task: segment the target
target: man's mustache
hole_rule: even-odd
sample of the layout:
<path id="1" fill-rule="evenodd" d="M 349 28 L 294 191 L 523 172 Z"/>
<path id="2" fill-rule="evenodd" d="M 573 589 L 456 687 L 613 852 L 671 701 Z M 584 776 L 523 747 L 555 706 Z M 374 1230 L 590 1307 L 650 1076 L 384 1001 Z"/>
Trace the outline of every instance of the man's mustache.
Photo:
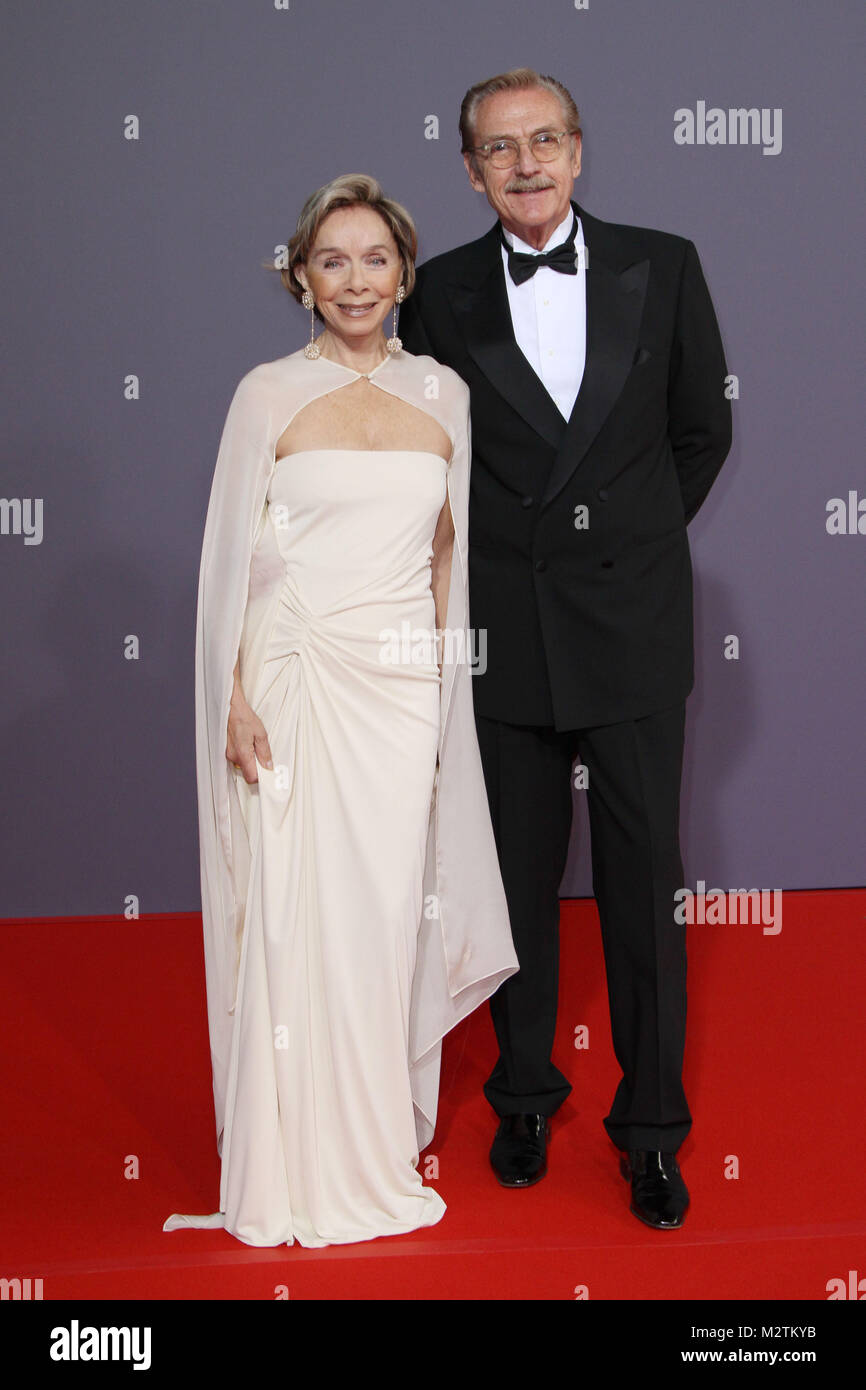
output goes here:
<path id="1" fill-rule="evenodd" d="M 506 188 L 506 192 L 540 191 L 548 188 L 555 187 L 554 180 L 548 180 L 544 181 L 537 178 L 534 179 L 520 180 L 514 180 L 510 181 Z"/>

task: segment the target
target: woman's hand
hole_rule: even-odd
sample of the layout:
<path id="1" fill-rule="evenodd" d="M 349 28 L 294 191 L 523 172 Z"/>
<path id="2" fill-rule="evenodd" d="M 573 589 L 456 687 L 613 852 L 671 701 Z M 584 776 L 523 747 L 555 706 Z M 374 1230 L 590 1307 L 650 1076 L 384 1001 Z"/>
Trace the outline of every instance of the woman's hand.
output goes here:
<path id="1" fill-rule="evenodd" d="M 247 702 L 240 684 L 239 669 L 236 663 L 234 674 L 234 686 L 228 719 L 226 757 L 229 761 L 240 768 L 246 782 L 250 784 L 258 781 L 256 760 L 269 769 L 273 766 L 267 734 L 262 721 Z"/>

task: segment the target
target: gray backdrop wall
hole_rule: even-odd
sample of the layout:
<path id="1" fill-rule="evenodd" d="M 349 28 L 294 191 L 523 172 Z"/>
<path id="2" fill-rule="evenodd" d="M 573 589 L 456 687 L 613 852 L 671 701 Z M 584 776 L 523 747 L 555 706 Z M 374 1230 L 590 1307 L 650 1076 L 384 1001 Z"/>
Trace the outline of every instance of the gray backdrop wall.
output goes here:
<path id="1" fill-rule="evenodd" d="M 597 217 L 673 230 L 697 243 L 737 385 L 734 447 L 691 532 L 696 581 L 697 688 L 690 700 L 682 825 L 687 879 L 727 887 L 827 887 L 863 884 L 864 708 L 863 590 L 866 518 L 863 422 L 863 11 L 857 0 L 793 6 L 786 0 L 612 2 L 353 0 L 89 0 L 86 5 L 5 6 L 1 98 L 8 149 L 3 221 L 5 335 L 2 449 L 3 735 L 3 915 L 117 913 L 130 893 L 150 912 L 199 906 L 193 739 L 193 645 L 197 572 L 205 508 L 223 419 L 237 381 L 252 365 L 296 350 L 308 332 L 308 318 L 260 263 L 288 239 L 306 195 L 339 172 L 370 171 L 413 212 L 421 231 L 421 260 L 485 232 L 494 214 L 465 178 L 455 129 L 460 99 L 470 83 L 522 62 L 558 76 L 573 90 L 584 124 L 584 164 L 575 195 Z M 765 111 L 765 138 L 756 142 L 678 143 L 676 111 L 700 105 Z M 589 893 L 588 842 L 580 802 L 564 894 Z M 855 524 L 834 535 L 828 506 L 837 497 Z M 125 399 L 127 375 L 140 378 L 140 398 Z M 140 642 L 138 660 L 124 655 L 130 634 Z"/>

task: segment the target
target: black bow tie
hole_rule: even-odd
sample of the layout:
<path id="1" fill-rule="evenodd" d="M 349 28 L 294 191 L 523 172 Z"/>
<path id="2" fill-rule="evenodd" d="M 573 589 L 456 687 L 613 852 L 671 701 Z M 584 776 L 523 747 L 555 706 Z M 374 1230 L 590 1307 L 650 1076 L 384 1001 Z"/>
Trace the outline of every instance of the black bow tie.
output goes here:
<path id="1" fill-rule="evenodd" d="M 573 275 L 577 273 L 575 241 L 578 220 L 575 216 L 569 239 L 545 254 L 534 254 L 515 251 L 506 240 L 501 227 L 500 232 L 502 242 L 507 252 L 509 274 L 516 285 L 520 285 L 533 276 L 540 266 L 548 266 L 558 272 Z"/>

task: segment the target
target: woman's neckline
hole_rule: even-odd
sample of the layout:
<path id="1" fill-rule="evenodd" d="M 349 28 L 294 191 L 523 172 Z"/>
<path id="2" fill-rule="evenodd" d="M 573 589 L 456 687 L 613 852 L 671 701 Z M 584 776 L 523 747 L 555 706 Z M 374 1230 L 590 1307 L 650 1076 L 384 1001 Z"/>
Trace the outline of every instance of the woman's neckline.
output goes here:
<path id="1" fill-rule="evenodd" d="M 407 454 L 431 457 L 437 459 L 447 467 L 450 461 L 446 459 L 435 451 L 409 448 L 376 449 L 366 448 L 316 447 L 292 451 L 275 458 L 275 465 L 304 454 L 343 454 L 347 453 L 358 454 L 398 454 L 403 455 Z"/>
<path id="2" fill-rule="evenodd" d="M 316 362 L 323 361 L 347 371 L 359 378 L 364 379 L 371 379 L 391 358 L 392 354 L 388 354 L 369 372 L 360 372 L 348 365 L 322 355 L 318 358 L 310 359 Z"/>

